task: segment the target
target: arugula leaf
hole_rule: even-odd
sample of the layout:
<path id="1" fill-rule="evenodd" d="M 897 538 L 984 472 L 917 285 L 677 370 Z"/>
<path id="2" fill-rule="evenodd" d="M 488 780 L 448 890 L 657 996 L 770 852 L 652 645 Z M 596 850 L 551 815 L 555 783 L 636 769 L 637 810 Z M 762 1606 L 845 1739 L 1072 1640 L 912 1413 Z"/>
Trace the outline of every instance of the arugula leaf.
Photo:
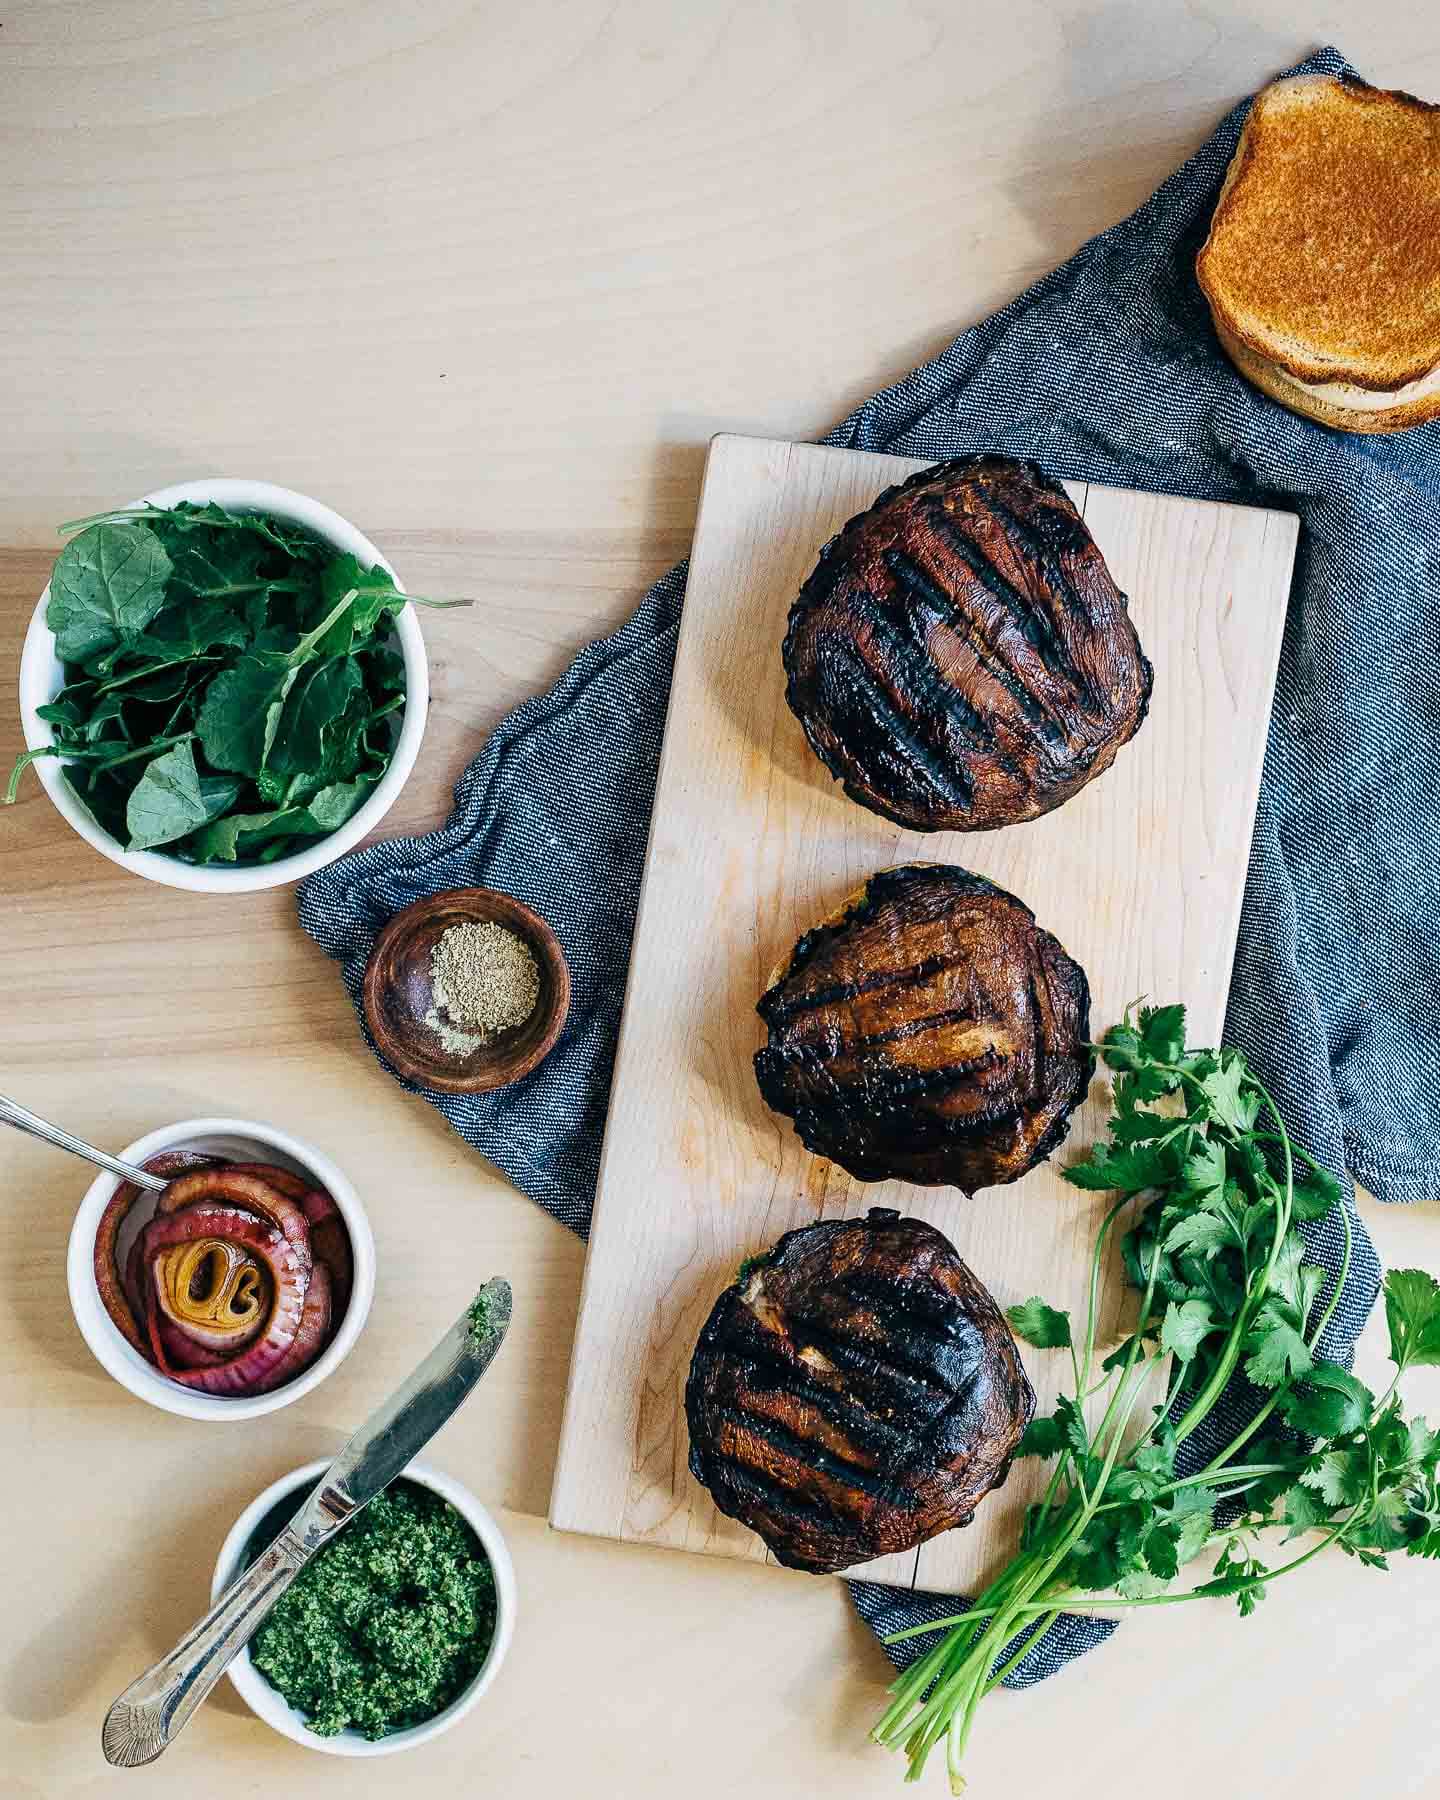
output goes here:
<path id="1" fill-rule="evenodd" d="M 279 652 L 251 650 L 211 683 L 198 717 L 197 732 L 207 760 L 217 768 L 257 777 L 272 747 L 286 698 L 299 670 Z"/>
<path id="2" fill-rule="evenodd" d="M 349 655 L 316 661 L 300 671 L 284 703 L 273 745 L 260 774 L 261 792 L 270 798 L 287 803 L 296 797 L 289 786 L 297 776 L 309 777 L 312 790 L 353 771 L 363 724 L 369 709 L 358 659 Z"/>
<path id="3" fill-rule="evenodd" d="M 1322 1438 L 1339 1437 L 1358 1430 L 1365 1422 L 1374 1406 L 1374 1396 L 1366 1386 L 1341 1366 L 1328 1362 L 1318 1362 L 1312 1367 L 1302 1385 L 1281 1400 L 1281 1410 L 1288 1422 L 1297 1430 Z"/>
<path id="4" fill-rule="evenodd" d="M 70 541 L 60 553 L 52 572 L 45 620 L 56 637 L 56 652 L 65 663 L 83 663 L 137 636 L 161 608 L 172 564 L 159 539 L 145 524 L 98 524 Z"/>
<path id="5" fill-rule="evenodd" d="M 1068 1313 L 1054 1309 L 1038 1297 L 1032 1296 L 1029 1300 L 1006 1309 L 1006 1317 L 1017 1336 L 1034 1347 L 1044 1349 L 1070 1346 L 1072 1342 L 1070 1318 Z"/>
<path id="6" fill-rule="evenodd" d="M 407 596 L 397 590 L 388 574 L 377 566 L 366 570 L 351 553 L 335 557 L 323 571 L 320 588 L 324 609 L 332 609 L 347 591 L 353 591 L 356 597 L 353 606 L 329 628 L 322 642 L 322 652 L 329 655 L 346 655 L 356 642 L 369 636 L 383 617 L 397 613 L 407 604 Z"/>
<path id="7" fill-rule="evenodd" d="M 130 850 L 151 848 L 177 840 L 227 810 L 239 795 L 238 781 L 199 775 L 190 742 L 186 739 L 148 763 L 129 798 L 126 815 Z"/>
<path id="8" fill-rule="evenodd" d="M 363 777 L 350 782 L 333 784 L 322 789 L 302 805 L 243 814 L 229 814 L 198 832 L 188 850 L 195 861 L 234 862 L 242 855 L 251 855 L 275 841 L 326 835 L 345 823 L 367 798 L 375 783 Z"/>
<path id="9" fill-rule="evenodd" d="M 56 742 L 16 759 L 7 798 L 36 756 L 56 757 L 77 800 L 118 840 L 158 846 L 185 860 L 275 860 L 345 821 L 381 779 L 393 753 L 395 730 L 389 715 L 406 704 L 404 661 L 387 639 L 389 618 L 408 601 L 388 578 L 283 521 L 187 503 L 168 509 L 145 506 L 83 520 L 55 563 L 48 617 L 73 679 L 43 710 Z M 324 654 L 331 633 L 344 638 L 344 656 Z"/>
<path id="10" fill-rule="evenodd" d="M 1421 1270 L 1389 1270 L 1384 1279 L 1385 1307 L 1390 1339 L 1390 1358 L 1401 1371 L 1409 1367 L 1440 1364 L 1440 1286 L 1431 1275 Z"/>
<path id="11" fill-rule="evenodd" d="M 156 616 L 147 630 L 130 645 L 130 654 L 167 663 L 182 663 L 193 659 L 216 647 L 245 647 L 250 635 L 245 620 L 223 599 L 214 598 L 178 605 L 168 605 Z"/>

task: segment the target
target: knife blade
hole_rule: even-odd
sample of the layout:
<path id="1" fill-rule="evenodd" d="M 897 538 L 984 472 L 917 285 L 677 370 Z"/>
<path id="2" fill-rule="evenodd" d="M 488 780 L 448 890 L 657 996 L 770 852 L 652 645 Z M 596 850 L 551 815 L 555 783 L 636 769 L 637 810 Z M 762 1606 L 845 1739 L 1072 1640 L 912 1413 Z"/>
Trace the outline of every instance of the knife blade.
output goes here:
<path id="1" fill-rule="evenodd" d="M 488 1368 L 509 1329 L 513 1295 L 506 1279 L 494 1278 L 483 1287 L 473 1302 L 396 1393 L 375 1411 L 345 1444 L 308 1500 L 300 1507 L 289 1526 L 308 1556 L 343 1523 L 398 1476 L 456 1410 Z M 476 1329 L 476 1317 L 483 1319 L 484 1330 Z"/>
<path id="2" fill-rule="evenodd" d="M 509 1282 L 497 1277 L 486 1283 L 472 1303 L 400 1388 L 351 1436 L 313 1490 L 270 1544 L 243 1570 L 173 1651 L 131 1684 L 111 1706 L 101 1730 L 105 1760 L 118 1767 L 138 1767 L 155 1760 L 175 1738 L 305 1564 L 408 1465 L 465 1400 L 491 1364 L 509 1329 L 513 1302 Z"/>

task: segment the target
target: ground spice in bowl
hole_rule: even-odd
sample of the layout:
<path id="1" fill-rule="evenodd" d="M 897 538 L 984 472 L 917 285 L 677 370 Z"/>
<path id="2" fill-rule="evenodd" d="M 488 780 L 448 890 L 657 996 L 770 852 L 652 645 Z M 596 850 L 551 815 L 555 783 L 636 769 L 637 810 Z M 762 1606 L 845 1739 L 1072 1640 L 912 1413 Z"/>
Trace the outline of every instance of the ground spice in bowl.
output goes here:
<path id="1" fill-rule="evenodd" d="M 541 973 L 532 951 L 518 934 L 499 923 L 467 921 L 449 926 L 436 941 L 431 952 L 432 1001 L 424 1020 L 451 1055 L 465 1055 L 481 1047 L 503 1032 L 523 1025 L 533 1014 L 540 995 Z"/>

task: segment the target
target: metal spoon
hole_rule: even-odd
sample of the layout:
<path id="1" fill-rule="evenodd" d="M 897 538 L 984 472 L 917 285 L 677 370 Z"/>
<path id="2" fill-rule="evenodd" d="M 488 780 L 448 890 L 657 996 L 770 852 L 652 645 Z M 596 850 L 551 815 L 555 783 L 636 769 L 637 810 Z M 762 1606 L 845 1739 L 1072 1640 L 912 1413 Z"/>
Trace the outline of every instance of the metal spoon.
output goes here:
<path id="1" fill-rule="evenodd" d="M 166 1179 L 114 1157 L 33 1113 L 10 1098 L 0 1095 L 0 1121 L 85 1159 L 145 1189 L 157 1191 L 163 1190 L 168 1184 Z"/>

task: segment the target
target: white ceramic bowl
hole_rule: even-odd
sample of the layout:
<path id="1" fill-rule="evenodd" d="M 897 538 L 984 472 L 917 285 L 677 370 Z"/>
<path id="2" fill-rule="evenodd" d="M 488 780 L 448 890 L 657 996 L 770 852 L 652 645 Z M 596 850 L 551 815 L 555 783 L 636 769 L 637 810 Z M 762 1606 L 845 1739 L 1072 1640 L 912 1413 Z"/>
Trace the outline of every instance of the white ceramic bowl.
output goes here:
<path id="1" fill-rule="evenodd" d="M 122 1159 L 138 1164 L 162 1150 L 187 1149 L 219 1155 L 230 1161 L 271 1161 L 309 1178 L 330 1192 L 344 1221 L 353 1251 L 353 1285 L 349 1303 L 334 1336 L 316 1360 L 296 1378 L 273 1391 L 250 1397 L 221 1397 L 195 1391 L 167 1379 L 126 1340 L 104 1307 L 94 1276 L 93 1255 L 96 1232 L 105 1207 L 121 1181 L 117 1176 L 104 1172 L 89 1186 L 74 1220 L 68 1246 L 67 1279 L 72 1309 L 86 1343 L 106 1371 L 137 1397 L 168 1412 L 204 1420 L 240 1421 L 284 1408 L 315 1388 L 343 1361 L 361 1332 L 372 1303 L 375 1280 L 375 1246 L 368 1219 L 356 1190 L 331 1160 L 314 1147 L 273 1127 L 239 1119 L 199 1118 L 155 1130 L 119 1152 Z M 153 1203 L 142 1192 L 116 1240 L 121 1264 L 137 1229 L 153 1215 Z"/>
<path id="2" fill-rule="evenodd" d="M 253 1713 L 278 1731 L 307 1748 L 344 1757 L 386 1756 L 425 1743 L 452 1727 L 477 1703 L 497 1675 L 513 1635 L 516 1610 L 516 1581 L 509 1550 L 495 1520 L 468 1489 L 424 1462 L 411 1462 L 402 1477 L 437 1492 L 465 1518 L 482 1544 L 494 1573 L 497 1608 L 495 1632 L 485 1660 L 470 1683 L 449 1706 L 424 1723 L 371 1742 L 351 1729 L 328 1738 L 309 1731 L 304 1719 L 254 1667 L 247 1647 L 229 1665 L 229 1677 Z M 311 1463 L 272 1483 L 244 1510 L 222 1545 L 212 1580 L 211 1603 L 241 1571 L 244 1549 L 269 1510 L 293 1491 L 298 1505 L 302 1491 L 317 1480 L 329 1464 L 322 1460 Z"/>
<path id="3" fill-rule="evenodd" d="M 40 758 L 32 767 L 58 811 L 87 842 L 120 866 L 163 884 L 194 891 L 229 893 L 286 885 L 334 861 L 378 825 L 392 806 L 417 758 L 428 706 L 428 666 L 414 606 L 406 606 L 394 621 L 395 640 L 405 664 L 406 699 L 391 761 L 372 795 L 342 827 L 305 849 L 271 863 L 251 866 L 190 865 L 159 850 L 129 851 L 92 819 L 63 777 L 61 758 Z M 266 483 L 234 479 L 210 479 L 177 484 L 146 495 L 132 505 L 214 501 L 232 511 L 264 512 L 303 526 L 320 539 L 372 566 L 379 564 L 400 587 L 392 566 L 363 534 L 328 507 L 299 493 Z M 19 688 L 20 710 L 26 747 L 32 749 L 54 742 L 51 726 L 37 716 L 37 708 L 52 701 L 64 683 L 64 671 L 45 617 L 49 596 L 48 584 L 31 620 L 22 651 Z"/>

